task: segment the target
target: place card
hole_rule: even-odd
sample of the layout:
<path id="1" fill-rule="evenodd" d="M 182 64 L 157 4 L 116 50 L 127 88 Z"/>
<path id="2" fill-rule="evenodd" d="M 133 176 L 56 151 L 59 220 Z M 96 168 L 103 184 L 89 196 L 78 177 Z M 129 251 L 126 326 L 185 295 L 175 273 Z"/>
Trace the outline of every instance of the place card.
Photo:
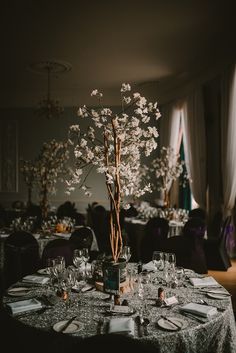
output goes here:
<path id="1" fill-rule="evenodd" d="M 164 303 L 168 306 L 175 305 L 173 304 L 178 304 L 178 299 L 174 296 L 167 298 L 164 299 Z"/>

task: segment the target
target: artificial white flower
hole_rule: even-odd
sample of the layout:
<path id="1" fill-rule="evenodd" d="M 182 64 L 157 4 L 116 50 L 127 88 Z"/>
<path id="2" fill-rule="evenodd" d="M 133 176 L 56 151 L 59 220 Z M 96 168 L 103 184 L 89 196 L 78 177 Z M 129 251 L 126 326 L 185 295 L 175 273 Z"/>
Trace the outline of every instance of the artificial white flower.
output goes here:
<path id="1" fill-rule="evenodd" d="M 120 253 L 122 246 L 122 240 L 121 231 L 119 223 L 119 216 L 120 206 L 123 202 L 125 197 L 139 197 L 147 192 L 151 192 L 151 186 L 139 171 L 141 163 L 141 156 L 149 156 L 157 146 L 158 130 L 151 123 L 155 124 L 159 111 L 156 103 L 147 102 L 146 98 L 137 93 L 131 94 L 129 98 L 124 96 L 125 92 L 131 91 L 131 86 L 127 83 L 123 83 L 121 87 L 121 113 L 113 113 L 110 108 L 105 108 L 102 105 L 96 109 L 90 109 L 84 105 L 79 111 L 79 115 L 83 117 L 87 116 L 91 118 L 91 123 L 88 128 L 84 133 L 80 127 L 70 129 L 68 139 L 74 141 L 74 151 L 76 166 L 83 174 L 72 173 L 69 188 L 73 185 L 78 185 L 88 197 L 91 193 L 86 185 L 91 169 L 95 168 L 96 172 L 104 174 L 108 195 L 110 202 L 110 224 L 114 226 L 111 230 L 111 247 L 113 258 L 116 262 Z M 90 95 L 101 98 L 102 94 L 95 88 Z M 79 131 L 76 137 L 73 131 Z"/>

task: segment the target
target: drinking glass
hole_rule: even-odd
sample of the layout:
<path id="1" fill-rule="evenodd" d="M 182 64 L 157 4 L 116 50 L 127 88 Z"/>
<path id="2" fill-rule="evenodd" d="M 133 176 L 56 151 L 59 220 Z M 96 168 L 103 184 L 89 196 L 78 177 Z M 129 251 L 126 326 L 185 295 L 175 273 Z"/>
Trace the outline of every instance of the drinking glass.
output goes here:
<path id="1" fill-rule="evenodd" d="M 87 264 L 89 260 L 90 257 L 88 248 L 83 248 L 82 251 L 83 260 L 85 264 L 85 278 L 87 278 Z"/>
<path id="2" fill-rule="evenodd" d="M 176 269 L 176 275 L 178 283 L 178 285 L 180 288 L 183 284 L 184 280 L 184 268 L 182 267 L 177 266 Z"/>
<path id="3" fill-rule="evenodd" d="M 131 255 L 131 248 L 128 246 L 124 246 L 121 253 L 121 257 L 124 258 L 125 258 L 125 259 L 128 264 L 129 259 L 130 261 Z"/>
<path id="4" fill-rule="evenodd" d="M 73 253 L 73 263 L 76 268 L 79 269 L 84 260 L 83 250 L 81 249 L 75 249 Z"/>
<path id="5" fill-rule="evenodd" d="M 152 261 L 155 266 L 157 271 L 162 271 L 164 266 L 164 253 L 160 251 L 154 251 L 152 255 Z"/>

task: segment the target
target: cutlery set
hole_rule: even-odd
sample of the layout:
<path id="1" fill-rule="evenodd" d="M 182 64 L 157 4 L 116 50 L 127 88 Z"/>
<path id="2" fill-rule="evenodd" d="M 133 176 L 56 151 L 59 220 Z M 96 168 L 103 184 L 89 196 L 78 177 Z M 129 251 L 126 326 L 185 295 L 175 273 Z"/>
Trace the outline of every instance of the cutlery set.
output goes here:
<path id="1" fill-rule="evenodd" d="M 69 326 L 76 318 L 78 316 L 75 316 L 71 318 L 67 321 L 66 322 L 63 326 L 62 324 L 62 326 L 59 330 L 60 333 L 66 332 L 65 331 Z"/>
<path id="2" fill-rule="evenodd" d="M 149 334 L 148 330 L 148 326 L 150 323 L 149 319 L 148 318 L 144 318 L 140 315 L 138 315 L 137 317 L 136 315 L 135 321 L 137 325 L 138 331 L 138 335 L 139 337 L 143 337 L 143 335 L 148 336 Z"/>

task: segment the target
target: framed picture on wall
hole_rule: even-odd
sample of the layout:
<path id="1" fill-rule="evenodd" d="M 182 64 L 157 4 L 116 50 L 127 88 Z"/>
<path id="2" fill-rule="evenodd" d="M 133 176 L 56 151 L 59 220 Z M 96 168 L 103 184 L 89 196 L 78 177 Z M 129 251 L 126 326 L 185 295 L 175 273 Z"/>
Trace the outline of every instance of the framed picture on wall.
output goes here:
<path id="1" fill-rule="evenodd" d="M 0 192 L 18 192 L 18 125 L 16 120 L 8 120 L 6 121 L 0 121 Z"/>

